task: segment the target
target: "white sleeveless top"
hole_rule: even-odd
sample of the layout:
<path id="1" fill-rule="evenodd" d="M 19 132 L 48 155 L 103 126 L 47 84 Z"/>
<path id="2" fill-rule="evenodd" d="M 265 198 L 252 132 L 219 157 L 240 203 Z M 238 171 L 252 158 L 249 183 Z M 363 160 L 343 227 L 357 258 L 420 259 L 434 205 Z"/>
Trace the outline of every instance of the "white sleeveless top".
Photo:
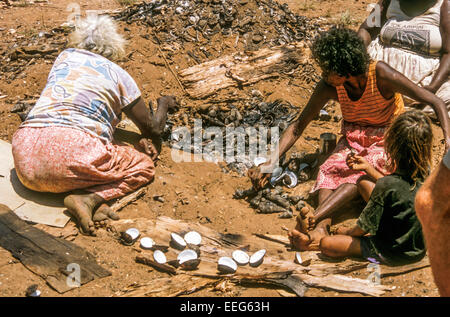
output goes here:
<path id="1" fill-rule="evenodd" d="M 422 14 L 416 17 L 411 17 L 405 14 L 401 9 L 399 0 L 391 0 L 391 1 L 386 13 L 387 21 L 382 28 L 380 34 L 380 39 L 383 44 L 418 53 L 427 56 L 439 56 L 442 46 L 442 39 L 440 31 L 440 17 L 441 7 L 444 0 L 438 0 L 435 5 Z"/>

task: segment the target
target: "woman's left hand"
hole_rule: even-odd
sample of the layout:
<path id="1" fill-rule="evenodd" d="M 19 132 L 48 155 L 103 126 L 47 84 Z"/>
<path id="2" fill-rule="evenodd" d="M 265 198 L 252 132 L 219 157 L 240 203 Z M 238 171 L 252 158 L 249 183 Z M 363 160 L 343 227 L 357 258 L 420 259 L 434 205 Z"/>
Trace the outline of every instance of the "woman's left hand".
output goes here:
<path id="1" fill-rule="evenodd" d="M 150 158 L 154 161 L 156 160 L 159 154 L 151 139 L 145 138 L 141 138 L 139 142 L 139 146 L 142 148 L 142 152 L 143 152 L 150 156 Z"/>

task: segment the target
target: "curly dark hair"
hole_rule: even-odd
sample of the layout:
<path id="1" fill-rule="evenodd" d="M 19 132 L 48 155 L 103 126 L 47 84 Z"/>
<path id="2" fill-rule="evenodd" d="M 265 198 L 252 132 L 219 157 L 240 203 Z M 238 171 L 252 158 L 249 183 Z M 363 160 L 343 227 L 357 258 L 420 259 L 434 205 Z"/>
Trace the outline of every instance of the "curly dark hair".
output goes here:
<path id="1" fill-rule="evenodd" d="M 432 153 L 432 142 L 433 136 L 431 122 L 427 115 L 423 112 L 418 110 L 411 110 L 399 115 L 385 133 L 385 148 L 388 158 L 388 164 L 390 169 L 400 169 L 409 173 L 410 179 L 416 183 L 421 182 L 429 175 Z"/>
<path id="2" fill-rule="evenodd" d="M 314 58 L 318 63 L 324 72 L 335 72 L 341 76 L 346 76 L 350 75 L 355 76 L 366 73 L 370 60 L 367 50 L 362 40 L 355 31 L 342 27 L 334 27 L 326 32 L 321 33 L 314 39 L 311 50 Z"/>

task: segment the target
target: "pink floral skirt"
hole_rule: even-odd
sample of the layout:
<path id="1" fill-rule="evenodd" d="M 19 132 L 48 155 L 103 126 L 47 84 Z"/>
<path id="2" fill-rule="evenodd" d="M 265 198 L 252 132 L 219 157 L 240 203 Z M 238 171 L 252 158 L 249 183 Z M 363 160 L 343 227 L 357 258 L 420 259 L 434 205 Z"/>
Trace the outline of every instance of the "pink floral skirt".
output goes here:
<path id="1" fill-rule="evenodd" d="M 129 146 L 112 144 L 112 143 L 105 144 L 102 140 L 78 129 L 63 127 L 25 128 L 20 128 L 13 136 L 12 149 L 16 172 L 21 182 L 28 188 L 36 191 L 57 193 L 66 192 L 77 189 L 83 189 L 97 194 L 106 200 L 110 200 L 124 195 L 131 192 L 148 183 L 153 179 L 155 172 L 154 164 L 151 158 Z"/>
<path id="2" fill-rule="evenodd" d="M 364 157 L 367 161 L 379 171 L 385 175 L 389 174 L 386 168 L 386 164 L 387 158 L 384 149 L 384 134 L 386 127 L 381 127 L 359 126 L 360 125 L 344 122 L 341 132 L 343 136 L 339 141 L 334 151 L 331 155 L 320 167 L 316 182 L 311 191 L 311 193 L 323 188 L 333 190 L 344 184 L 356 184 L 359 178 L 367 173 L 353 170 L 346 164 L 346 159 L 352 148 L 356 150 L 360 156 Z"/>

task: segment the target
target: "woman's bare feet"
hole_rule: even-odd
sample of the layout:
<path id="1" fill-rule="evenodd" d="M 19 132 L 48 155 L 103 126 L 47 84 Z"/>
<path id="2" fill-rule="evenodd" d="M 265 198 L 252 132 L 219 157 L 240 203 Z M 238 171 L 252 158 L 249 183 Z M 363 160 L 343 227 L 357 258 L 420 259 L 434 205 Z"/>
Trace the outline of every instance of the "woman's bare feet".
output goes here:
<path id="1" fill-rule="evenodd" d="M 297 223 L 295 229 L 296 230 L 300 232 L 305 234 L 311 230 L 313 230 L 315 225 L 314 210 L 311 206 L 306 205 L 301 209 L 299 214 L 296 219 Z"/>
<path id="2" fill-rule="evenodd" d="M 77 194 L 68 195 L 64 200 L 64 204 L 72 216 L 76 218 L 80 227 L 80 233 L 87 235 L 94 235 L 95 228 L 94 223 L 92 219 L 92 214 L 95 207 L 100 203 L 104 202 L 103 198 L 94 193 L 86 194 Z"/>
<path id="3" fill-rule="evenodd" d="M 119 215 L 115 212 L 105 203 L 103 203 L 98 207 L 93 216 L 92 219 L 94 222 L 95 227 L 102 227 L 108 224 L 109 220 L 116 220 L 120 219 Z"/>
<path id="4" fill-rule="evenodd" d="M 329 225 L 327 220 L 323 220 L 325 221 L 320 222 L 314 230 L 307 232 L 309 233 L 304 233 L 300 232 L 297 228 L 288 233 L 289 239 L 293 247 L 301 251 L 315 251 L 319 250 L 320 242 L 322 238 L 329 235 Z"/>

